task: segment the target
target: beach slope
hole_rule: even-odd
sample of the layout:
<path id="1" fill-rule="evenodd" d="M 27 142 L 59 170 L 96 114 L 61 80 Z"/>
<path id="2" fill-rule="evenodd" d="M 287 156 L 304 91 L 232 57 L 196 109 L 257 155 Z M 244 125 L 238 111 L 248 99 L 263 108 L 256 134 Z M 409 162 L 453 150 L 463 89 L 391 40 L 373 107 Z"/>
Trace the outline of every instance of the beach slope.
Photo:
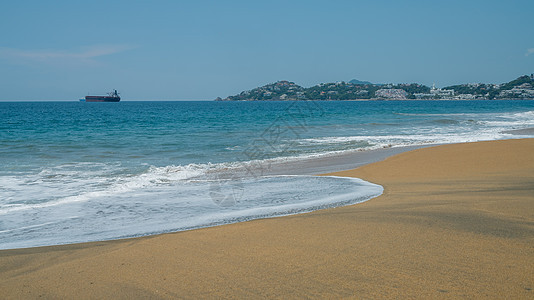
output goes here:
<path id="1" fill-rule="evenodd" d="M 0 251 L 0 295 L 8 299 L 33 298 L 215 298 L 223 297 L 242 298 L 337 298 L 342 297 L 375 298 L 409 297 L 424 298 L 534 298 L 534 139 L 523 139 L 437 146 L 406 152 L 354 170 L 340 172 L 329 175 L 358 177 L 384 186 L 384 195 L 361 204 L 284 217 L 260 220 L 177 233 L 117 241 Z"/>

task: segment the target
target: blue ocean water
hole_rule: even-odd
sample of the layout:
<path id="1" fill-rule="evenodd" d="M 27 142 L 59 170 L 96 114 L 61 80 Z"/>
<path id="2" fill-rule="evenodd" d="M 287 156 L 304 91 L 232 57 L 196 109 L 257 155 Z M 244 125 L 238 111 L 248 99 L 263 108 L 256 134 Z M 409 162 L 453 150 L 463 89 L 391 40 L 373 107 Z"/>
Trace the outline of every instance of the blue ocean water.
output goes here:
<path id="1" fill-rule="evenodd" d="M 234 222 L 256 218 L 295 213 L 320 208 L 364 201 L 381 193 L 381 187 L 355 179 L 306 176 L 265 176 L 273 165 L 281 164 L 290 169 L 300 161 L 312 158 L 326 159 L 352 152 L 409 146 L 529 137 L 507 132 L 511 130 L 534 127 L 534 101 L 317 101 L 283 102 L 124 102 L 115 103 L 49 102 L 0 102 L 0 249 L 37 246 L 130 237 Z"/>

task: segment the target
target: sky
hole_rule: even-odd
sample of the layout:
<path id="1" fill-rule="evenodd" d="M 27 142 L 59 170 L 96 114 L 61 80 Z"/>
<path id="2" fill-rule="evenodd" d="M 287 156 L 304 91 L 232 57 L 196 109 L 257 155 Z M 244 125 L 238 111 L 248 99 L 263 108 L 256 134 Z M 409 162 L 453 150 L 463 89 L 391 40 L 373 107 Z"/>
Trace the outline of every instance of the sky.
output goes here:
<path id="1" fill-rule="evenodd" d="M 534 0 L 484 1 L 385 1 L 312 1 L 203 1 L 125 1 L 20 1 L 0 2 L 0 100 L 76 100 L 88 94 L 101 94 L 117 88 L 124 100 L 212 100 L 281 80 L 289 80 L 305 87 L 323 83 L 356 79 L 378 83 L 419 83 L 441 87 L 464 83 L 503 83 L 534 71 Z"/>

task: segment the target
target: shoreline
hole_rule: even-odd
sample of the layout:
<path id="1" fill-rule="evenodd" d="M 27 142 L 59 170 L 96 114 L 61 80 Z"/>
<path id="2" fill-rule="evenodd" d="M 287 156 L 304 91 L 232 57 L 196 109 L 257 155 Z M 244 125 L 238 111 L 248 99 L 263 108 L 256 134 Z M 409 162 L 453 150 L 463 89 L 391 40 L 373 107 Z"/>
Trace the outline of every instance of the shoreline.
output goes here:
<path id="1" fill-rule="evenodd" d="M 157 297 L 280 297 L 290 294 L 296 297 L 499 297 L 527 298 L 533 296 L 534 251 L 531 246 L 534 241 L 533 215 L 534 139 L 514 139 L 497 141 L 442 145 L 405 152 L 356 169 L 328 174 L 337 176 L 356 177 L 385 186 L 384 194 L 363 203 L 307 213 L 131 239 L 0 251 L 0 289 L 12 298 L 45 296 L 60 297 L 146 296 Z"/>
<path id="2" fill-rule="evenodd" d="M 262 176 L 317 176 L 317 174 L 331 173 L 351 169 L 358 168 L 362 166 L 381 161 L 391 156 L 416 149 L 439 146 L 444 144 L 428 144 L 424 145 L 420 145 L 393 147 L 388 147 L 372 149 L 348 151 L 303 159 L 283 162 L 273 162 L 269 163 L 267 168 L 260 167 L 259 171 L 263 172 Z M 177 227 L 173 229 L 157 230 L 151 231 L 147 233 L 142 232 L 137 234 L 125 234 L 121 236 L 98 238 L 87 240 L 82 239 L 52 243 L 30 244 L 13 246 L 0 245 L 0 250 L 15 250 L 54 246 L 62 246 L 74 244 L 79 244 L 95 242 L 107 242 L 117 240 L 155 236 L 162 234 L 181 232 L 218 226 L 260 219 L 271 218 L 307 213 L 323 209 L 340 207 L 362 203 L 359 201 L 342 201 L 338 203 L 325 204 L 318 206 L 310 204 L 309 207 L 286 213 L 276 213 L 268 215 L 252 216 L 237 218 L 228 221 L 212 222 L 208 224 Z M 227 176 L 236 176 L 243 179 L 252 176 L 245 167 L 240 168 L 234 168 L 231 173 L 221 173 Z"/>
<path id="3" fill-rule="evenodd" d="M 268 168 L 259 167 L 258 172 L 264 173 L 259 177 L 270 176 L 298 176 L 302 177 L 313 176 L 323 173 L 329 173 L 358 167 L 385 159 L 390 156 L 404 152 L 420 148 L 433 146 L 435 145 L 419 145 L 413 146 L 392 147 L 344 152 L 303 159 L 268 163 Z M 260 219 L 270 218 L 301 214 L 323 209 L 339 207 L 361 203 L 361 200 L 349 200 L 350 198 L 340 201 L 338 197 L 345 197 L 338 194 L 335 202 L 316 204 L 317 200 L 309 201 L 306 207 L 293 208 L 285 212 L 281 211 L 267 214 L 245 215 L 238 217 L 231 218 L 225 221 L 223 219 L 201 224 L 150 231 L 131 234 L 124 234 L 111 237 L 99 237 L 91 239 L 80 238 L 68 241 L 62 240 L 43 242 L 6 241 L 4 245 L 0 244 L 0 250 L 14 250 L 87 243 L 96 242 L 106 242 L 116 240 L 125 240 L 133 238 L 139 238 L 206 228 Z M 229 177 L 236 176 L 242 180 L 252 176 L 249 170 L 244 167 L 236 167 L 229 172 L 221 173 Z M 290 205 L 297 207 L 297 203 L 283 205 L 284 208 Z M 278 210 L 268 206 L 263 208 Z M 245 190 L 249 188 L 242 186 Z M 73 234 L 72 238 L 77 238 Z"/>
<path id="4" fill-rule="evenodd" d="M 512 130 L 503 131 L 503 133 L 506 133 L 514 135 L 534 135 L 534 128 L 532 127 L 526 127 L 528 128 L 524 128 Z"/>
<path id="5" fill-rule="evenodd" d="M 282 158 L 286 160 L 265 162 L 269 167 L 263 169 L 265 175 L 316 175 L 324 173 L 331 173 L 360 167 L 372 163 L 384 160 L 388 157 L 416 149 L 437 146 L 441 144 L 422 144 L 420 145 L 400 146 L 371 149 L 346 150 L 339 153 L 332 153 L 320 154 L 312 157 L 302 158 L 296 157 Z M 232 170 L 238 173 L 246 173 L 241 170 Z"/>

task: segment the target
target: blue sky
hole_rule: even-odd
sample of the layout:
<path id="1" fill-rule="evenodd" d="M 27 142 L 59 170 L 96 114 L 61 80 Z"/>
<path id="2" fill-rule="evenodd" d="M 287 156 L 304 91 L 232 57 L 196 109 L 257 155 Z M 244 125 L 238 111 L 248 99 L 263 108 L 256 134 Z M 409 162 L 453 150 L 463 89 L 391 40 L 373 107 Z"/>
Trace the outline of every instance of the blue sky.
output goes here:
<path id="1" fill-rule="evenodd" d="M 121 92 L 124 100 L 211 100 L 218 96 L 223 97 L 279 80 L 289 80 L 306 87 L 320 83 L 357 79 L 380 83 L 406 83 L 415 82 L 442 87 L 453 84 L 472 82 L 502 83 L 534 72 L 534 1 L 334 1 L 201 1 L 1 1 L 0 10 L 0 100 L 75 100 L 89 93 L 102 93 L 115 88 Z"/>

